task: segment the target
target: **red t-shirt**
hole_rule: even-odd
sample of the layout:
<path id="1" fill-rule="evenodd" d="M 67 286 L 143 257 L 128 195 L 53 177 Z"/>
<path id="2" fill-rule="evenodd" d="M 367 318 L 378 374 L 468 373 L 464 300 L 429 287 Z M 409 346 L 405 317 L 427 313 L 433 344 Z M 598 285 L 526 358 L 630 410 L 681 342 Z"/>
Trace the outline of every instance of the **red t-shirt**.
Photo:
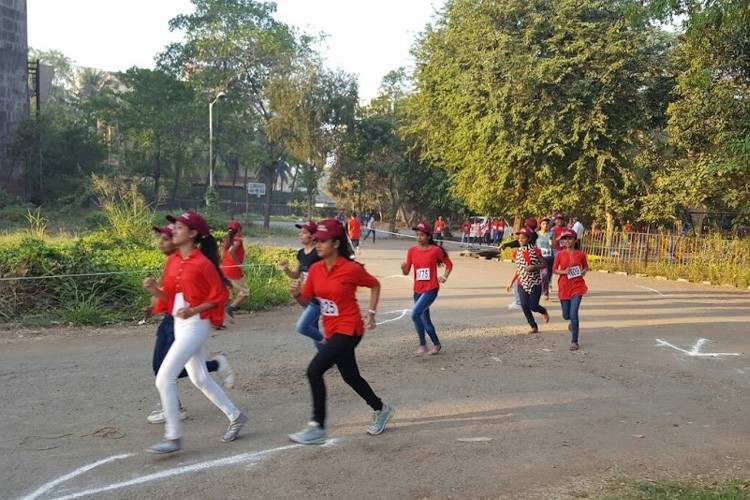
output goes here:
<path id="1" fill-rule="evenodd" d="M 434 234 L 442 234 L 443 230 L 443 229 L 446 225 L 446 222 L 443 220 L 436 220 L 434 224 Z"/>
<path id="2" fill-rule="evenodd" d="M 448 256 L 444 256 L 442 248 L 434 245 L 430 245 L 426 248 L 422 248 L 418 246 L 411 247 L 407 252 L 406 264 L 408 270 L 414 267 L 414 293 L 422 293 L 439 288 L 437 268 L 438 264 L 441 260 L 449 271 L 454 267 Z"/>
<path id="3" fill-rule="evenodd" d="M 319 261 L 310 266 L 307 278 L 300 293 L 309 299 L 318 298 L 320 306 L 326 338 L 330 338 L 335 333 L 356 336 L 364 335 L 364 325 L 359 306 L 356 299 L 356 291 L 359 286 L 371 288 L 379 285 L 379 281 L 371 275 L 359 264 L 343 257 L 339 256 L 330 271 L 326 268 L 326 261 Z"/>
<path id="4" fill-rule="evenodd" d="M 559 239 L 562 234 L 568 230 L 567 226 L 558 227 L 556 224 L 549 229 L 553 232 L 555 239 Z M 552 245 L 552 250 L 565 250 L 564 244 L 559 240 L 557 246 Z"/>
<path id="5" fill-rule="evenodd" d="M 359 240 L 361 235 L 361 224 L 359 220 L 355 218 L 351 218 L 348 223 L 348 233 L 349 239 L 354 240 Z"/>
<path id="6" fill-rule="evenodd" d="M 241 265 L 244 261 L 245 253 L 242 236 L 235 236 L 232 243 L 239 242 L 239 245 L 235 251 L 236 255 L 239 260 L 239 264 L 236 263 L 226 248 L 224 249 L 221 267 L 223 274 L 229 279 L 241 279 L 244 275 Z"/>
<path id="7" fill-rule="evenodd" d="M 167 296 L 167 312 L 173 313 L 175 296 L 181 292 L 190 308 L 207 302 L 216 303 L 216 306 L 199 314 L 202 319 L 208 318 L 214 326 L 219 326 L 223 324 L 225 312 L 225 304 L 229 297 L 229 292 L 212 262 L 202 254 L 199 249 L 194 249 L 184 261 L 179 250 L 170 255 L 167 260 L 162 278 L 162 287 Z"/>
<path id="8" fill-rule="evenodd" d="M 461 228 L 463 234 L 467 234 L 467 236 L 470 232 L 471 227 L 470 223 L 464 223 Z"/>
<path id="9" fill-rule="evenodd" d="M 589 290 L 580 271 L 589 269 L 586 254 L 578 249 L 571 252 L 565 250 L 556 255 L 553 265 L 553 271 L 569 268 L 570 270 L 568 275 L 559 275 L 558 282 L 558 298 L 561 300 L 569 300 L 574 295 L 578 295 L 582 296 Z"/>

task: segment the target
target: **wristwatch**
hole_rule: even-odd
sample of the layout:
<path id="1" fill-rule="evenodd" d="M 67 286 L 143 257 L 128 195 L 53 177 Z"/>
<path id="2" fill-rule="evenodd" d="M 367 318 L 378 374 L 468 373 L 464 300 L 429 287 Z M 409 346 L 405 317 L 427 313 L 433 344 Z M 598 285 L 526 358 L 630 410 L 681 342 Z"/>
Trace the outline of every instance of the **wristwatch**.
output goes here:
<path id="1" fill-rule="evenodd" d="M 372 315 L 376 314 L 377 311 L 372 309 L 370 309 L 369 308 L 368 313 L 374 314 Z"/>

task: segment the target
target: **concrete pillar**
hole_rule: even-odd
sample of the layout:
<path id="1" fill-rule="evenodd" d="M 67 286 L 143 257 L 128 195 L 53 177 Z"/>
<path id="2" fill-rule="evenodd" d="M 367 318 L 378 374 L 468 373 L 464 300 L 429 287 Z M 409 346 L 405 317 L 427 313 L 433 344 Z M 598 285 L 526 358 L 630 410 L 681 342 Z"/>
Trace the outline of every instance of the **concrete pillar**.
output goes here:
<path id="1" fill-rule="evenodd" d="M 11 164 L 8 157 L 7 149 L 18 124 L 29 116 L 28 67 L 27 10 L 27 0 L 0 0 L 0 189 L 16 192 L 21 192 L 18 180 L 23 165 Z"/>

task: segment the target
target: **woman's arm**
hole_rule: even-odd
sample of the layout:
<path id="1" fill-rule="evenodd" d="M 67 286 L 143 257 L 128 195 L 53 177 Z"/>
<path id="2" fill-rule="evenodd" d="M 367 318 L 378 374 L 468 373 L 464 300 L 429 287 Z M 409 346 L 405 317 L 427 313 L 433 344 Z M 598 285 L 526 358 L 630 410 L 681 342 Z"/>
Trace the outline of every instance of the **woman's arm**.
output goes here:
<path id="1" fill-rule="evenodd" d="M 365 329 L 371 330 L 376 327 L 375 318 L 376 311 L 378 306 L 381 287 L 379 283 L 371 288 L 369 307 L 367 314 L 365 317 Z"/>

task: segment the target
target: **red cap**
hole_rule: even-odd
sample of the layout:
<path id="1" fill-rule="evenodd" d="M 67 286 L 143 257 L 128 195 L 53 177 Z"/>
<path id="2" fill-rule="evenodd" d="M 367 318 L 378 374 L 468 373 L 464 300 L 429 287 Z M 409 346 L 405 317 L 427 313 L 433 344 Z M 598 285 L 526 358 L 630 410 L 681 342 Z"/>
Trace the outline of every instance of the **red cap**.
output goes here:
<path id="1" fill-rule="evenodd" d="M 174 224 L 170 224 L 166 226 L 153 226 L 153 230 L 156 232 L 164 234 L 170 237 L 171 238 L 173 234 L 174 226 Z"/>
<path id="2" fill-rule="evenodd" d="M 527 227 L 533 230 L 537 228 L 538 225 L 536 217 L 530 217 L 526 219 L 525 224 Z"/>
<path id="3" fill-rule="evenodd" d="M 514 233 L 517 235 L 522 234 L 530 237 L 532 235 L 532 231 L 528 228 L 524 227 L 525 228 L 521 228 L 518 232 Z"/>
<path id="4" fill-rule="evenodd" d="M 568 229 L 562 233 L 559 239 L 568 238 L 578 239 L 577 238 L 577 234 L 575 231 Z"/>
<path id="5" fill-rule="evenodd" d="M 228 228 L 236 233 L 240 231 L 242 228 L 242 224 L 237 221 L 232 221 L 228 223 Z"/>
<path id="6" fill-rule="evenodd" d="M 314 221 L 310 220 L 307 221 L 301 224 L 295 224 L 295 228 L 296 227 L 300 229 L 304 229 L 310 233 L 311 234 L 315 233 L 317 229 L 317 225 Z"/>
<path id="7" fill-rule="evenodd" d="M 431 226 L 428 222 L 424 221 L 420 221 L 416 226 L 412 227 L 413 230 L 422 232 L 428 235 L 432 235 L 432 228 Z"/>
<path id="8" fill-rule="evenodd" d="M 199 236 L 204 236 L 210 234 L 210 229 L 205 219 L 194 211 L 188 211 L 177 217 L 171 215 L 165 216 L 171 223 L 181 222 L 191 229 L 197 231 Z"/>
<path id="9" fill-rule="evenodd" d="M 315 231 L 312 235 L 312 238 L 316 240 L 327 240 L 344 236 L 345 232 L 344 227 L 337 219 L 326 219 L 318 223 Z"/>

